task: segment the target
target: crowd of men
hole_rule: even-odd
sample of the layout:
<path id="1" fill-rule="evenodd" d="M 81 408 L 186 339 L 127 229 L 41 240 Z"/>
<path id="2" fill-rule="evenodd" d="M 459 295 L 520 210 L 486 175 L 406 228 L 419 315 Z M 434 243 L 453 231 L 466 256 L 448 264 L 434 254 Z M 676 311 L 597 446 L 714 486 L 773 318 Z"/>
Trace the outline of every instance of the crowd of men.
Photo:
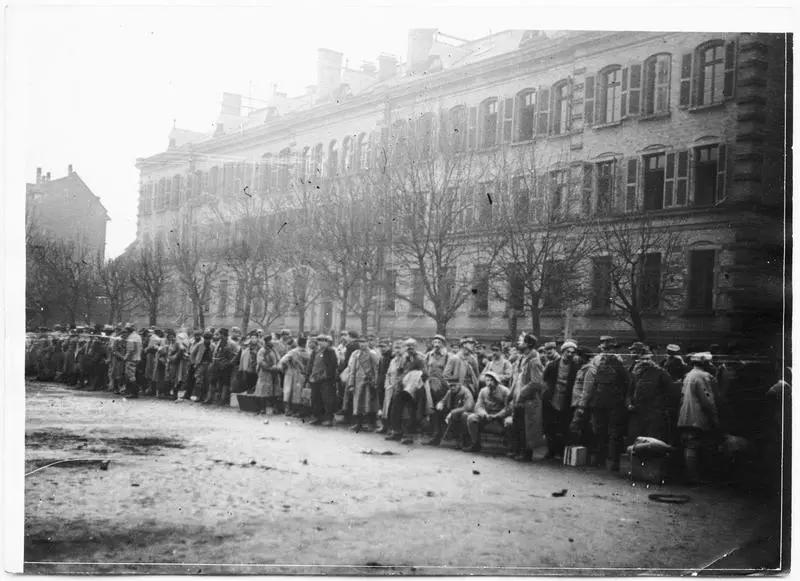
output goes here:
<path id="1" fill-rule="evenodd" d="M 639 436 L 654 438 L 683 451 L 685 474 L 693 483 L 703 479 L 703 460 L 731 427 L 730 368 L 716 363 L 710 351 L 683 356 L 679 345 L 668 345 L 658 361 L 649 346 L 636 341 L 621 353 L 613 337 L 602 336 L 596 349 L 589 349 L 572 340 L 540 344 L 533 334 L 522 334 L 518 341 L 482 345 L 468 336 L 451 345 L 442 334 L 431 338 L 427 348 L 414 339 L 390 340 L 344 331 L 337 342 L 328 334 L 294 337 L 285 329 L 273 334 L 254 329 L 245 336 L 238 327 L 181 332 L 123 325 L 83 328 L 30 335 L 26 351 L 26 373 L 42 381 L 58 381 L 87 390 L 107 390 L 132 399 L 144 395 L 209 405 L 228 405 L 232 393 L 258 395 L 273 412 L 307 418 L 312 425 L 333 426 L 337 418 L 355 431 L 376 431 L 405 444 L 413 444 L 420 435 L 428 434 L 427 445 L 436 446 L 451 440 L 458 449 L 479 453 L 485 432 L 503 436 L 509 456 L 520 462 L 533 461 L 535 450 L 546 441 L 545 459 L 561 459 L 566 445 L 586 445 L 591 464 L 617 471 L 622 451 Z"/>

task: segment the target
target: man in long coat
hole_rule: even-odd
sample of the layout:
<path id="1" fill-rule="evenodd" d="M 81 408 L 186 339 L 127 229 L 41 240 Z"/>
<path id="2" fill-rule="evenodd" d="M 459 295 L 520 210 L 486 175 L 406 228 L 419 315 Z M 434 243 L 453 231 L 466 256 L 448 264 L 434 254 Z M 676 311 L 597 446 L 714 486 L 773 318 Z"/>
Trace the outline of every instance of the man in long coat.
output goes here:
<path id="1" fill-rule="evenodd" d="M 376 384 L 379 360 L 377 354 L 371 351 L 366 337 L 358 337 L 358 350 L 353 352 L 348 363 L 348 386 L 347 395 L 352 397 L 352 408 L 355 424 L 350 428 L 357 433 L 363 429 L 363 422 L 365 415 L 369 425 L 374 428 L 376 412 L 378 408 L 377 403 Z"/>
<path id="2" fill-rule="evenodd" d="M 511 414 L 506 420 L 510 443 L 509 455 L 518 461 L 531 461 L 535 449 L 542 439 L 543 433 L 542 406 L 542 395 L 545 389 L 543 381 L 543 366 L 536 348 L 537 338 L 530 334 L 525 334 L 517 348 L 521 354 L 514 366 L 512 385 L 509 395 Z"/>
<path id="3" fill-rule="evenodd" d="M 307 338 L 300 336 L 297 341 L 298 345 L 290 350 L 280 358 L 279 365 L 283 373 L 283 399 L 287 416 L 299 415 L 302 407 L 302 391 L 306 382 L 306 372 L 310 358 L 310 354 L 307 348 Z"/>

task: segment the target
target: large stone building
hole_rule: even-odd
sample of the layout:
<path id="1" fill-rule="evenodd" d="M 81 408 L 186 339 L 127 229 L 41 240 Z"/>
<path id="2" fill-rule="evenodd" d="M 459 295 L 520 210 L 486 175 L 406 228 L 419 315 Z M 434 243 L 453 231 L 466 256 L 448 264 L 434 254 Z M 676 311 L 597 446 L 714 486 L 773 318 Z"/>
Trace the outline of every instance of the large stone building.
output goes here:
<path id="1" fill-rule="evenodd" d="M 106 238 L 106 228 L 109 216 L 101 201 L 90 189 L 70 164 L 66 177 L 51 179 L 50 172 L 43 173 L 41 168 L 37 168 L 36 182 L 26 184 L 26 220 L 37 228 L 39 233 L 55 239 L 85 248 L 89 254 L 104 257 Z"/>
<path id="2" fill-rule="evenodd" d="M 476 164 L 490 158 L 519 159 L 529 153 L 541 181 L 519 192 L 518 167 L 508 166 L 506 180 L 475 184 L 474 231 L 492 223 L 491 193 L 501 198 L 500 186 L 526 197 L 525 206 L 559 211 L 566 237 L 579 222 L 593 221 L 601 233 L 615 224 L 644 222 L 664 232 L 681 231 L 681 245 L 669 259 L 653 250 L 644 260 L 646 271 L 666 288 L 643 310 L 648 340 L 723 343 L 748 337 L 772 342 L 780 336 L 783 313 L 786 170 L 785 132 L 790 90 L 787 81 L 787 40 L 784 35 L 739 33 L 573 32 L 506 31 L 473 41 L 459 40 L 428 29 L 410 31 L 406 62 L 384 54 L 357 70 L 342 66 L 342 53 L 320 49 L 316 85 L 295 99 L 275 91 L 267 107 L 243 109 L 241 96 L 226 94 L 215 131 L 208 135 L 174 129 L 166 152 L 137 160 L 141 175 L 137 244 L 166 243 L 188 230 L 209 234 L 233 227 L 216 223 L 209 207 L 227 203 L 247 187 L 249 194 L 282 196 L 295 180 L 323 185 L 346 180 L 379 164 L 387 147 L 411 126 L 424 135 L 447 135 L 447 145 L 468 152 Z M 619 318 L 610 304 L 609 258 L 600 252 L 581 263 L 589 295 L 582 305 L 541 311 L 543 336 L 633 336 L 633 329 Z M 508 303 L 487 292 L 488 274 L 477 255 L 454 266 L 474 282 L 475 291 L 447 324 L 449 334 L 500 338 L 508 333 Z M 394 296 L 402 291 L 426 301 L 415 273 L 403 273 L 391 255 L 386 260 L 390 277 L 368 326 L 384 334 L 428 336 L 436 329 L 433 319 Z M 208 324 L 238 324 L 234 278 L 224 274 L 206 311 Z M 322 296 L 307 309 L 306 330 L 342 327 L 340 308 L 332 297 Z M 188 298 L 177 288 L 164 307 L 167 320 L 192 311 Z M 438 139 L 431 139 L 428 155 L 439 156 Z M 296 325 L 295 313 L 274 324 Z"/>

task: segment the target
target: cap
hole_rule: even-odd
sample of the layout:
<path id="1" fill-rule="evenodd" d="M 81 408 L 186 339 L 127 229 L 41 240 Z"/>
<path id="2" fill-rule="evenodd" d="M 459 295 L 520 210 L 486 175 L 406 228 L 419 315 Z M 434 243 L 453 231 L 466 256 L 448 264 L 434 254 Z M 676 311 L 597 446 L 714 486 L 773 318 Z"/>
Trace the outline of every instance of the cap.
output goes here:
<path id="1" fill-rule="evenodd" d="M 538 342 L 538 340 L 535 335 L 527 333 L 522 336 L 521 344 L 527 345 L 528 347 L 535 348 Z"/>
<path id="2" fill-rule="evenodd" d="M 133 331 L 135 327 L 134 326 L 132 323 L 126 323 L 124 329 L 125 327 L 125 330 Z"/>
<path id="3" fill-rule="evenodd" d="M 501 383 L 501 380 L 497 373 L 496 373 L 492 371 L 488 371 L 483 375 L 489 376 L 495 379 L 495 380 L 498 384 Z"/>
<path id="4" fill-rule="evenodd" d="M 279 334 L 281 335 L 279 336 L 290 336 L 291 334 L 290 330 L 288 329 L 282 329 Z"/>
<path id="5" fill-rule="evenodd" d="M 614 337 L 606 335 L 602 335 L 599 339 L 601 343 L 609 342 L 613 342 L 614 341 Z"/>
<path id="6" fill-rule="evenodd" d="M 555 349 L 557 348 L 557 344 L 554 342 L 547 342 L 542 346 L 546 349 Z"/>
<path id="7" fill-rule="evenodd" d="M 217 331 L 219 331 L 220 335 L 223 335 L 227 337 L 229 334 L 229 330 L 226 328 L 221 328 Z"/>
<path id="8" fill-rule="evenodd" d="M 441 334 L 437 334 L 432 338 L 435 340 L 437 339 L 444 343 L 448 342 L 447 341 L 446 338 L 442 335 Z"/>
<path id="9" fill-rule="evenodd" d="M 712 361 L 712 354 L 709 352 L 698 352 L 690 355 L 690 360 L 693 362 L 708 362 Z"/>
<path id="10" fill-rule="evenodd" d="M 460 340 L 459 345 L 470 344 L 475 344 L 476 342 L 474 338 L 470 337 L 465 337 Z"/>
<path id="11" fill-rule="evenodd" d="M 628 351 L 633 352 L 642 352 L 648 349 L 646 345 L 643 343 L 639 341 L 635 341 L 628 347 Z"/>
<path id="12" fill-rule="evenodd" d="M 231 328 L 231 333 L 241 334 L 241 329 L 238 327 L 235 326 Z"/>
<path id="13" fill-rule="evenodd" d="M 666 350 L 668 353 L 672 353 L 675 354 L 680 352 L 680 348 L 678 345 L 674 344 L 671 344 L 667 345 Z"/>
<path id="14" fill-rule="evenodd" d="M 569 348 L 571 348 L 575 350 L 577 350 L 578 346 L 574 341 L 570 340 L 566 340 L 561 346 L 561 350 L 562 352 Z"/>
<path id="15" fill-rule="evenodd" d="M 413 338 L 408 338 L 403 341 L 402 345 L 405 347 L 409 347 L 413 346 L 416 347 L 417 343 L 417 341 Z"/>
<path id="16" fill-rule="evenodd" d="M 318 341 L 321 341 L 332 342 L 332 338 L 330 335 L 322 334 L 318 334 L 315 339 Z"/>
<path id="17" fill-rule="evenodd" d="M 213 335 L 211 332 L 207 331 L 203 333 L 203 338 L 206 339 L 210 339 L 214 336 Z"/>

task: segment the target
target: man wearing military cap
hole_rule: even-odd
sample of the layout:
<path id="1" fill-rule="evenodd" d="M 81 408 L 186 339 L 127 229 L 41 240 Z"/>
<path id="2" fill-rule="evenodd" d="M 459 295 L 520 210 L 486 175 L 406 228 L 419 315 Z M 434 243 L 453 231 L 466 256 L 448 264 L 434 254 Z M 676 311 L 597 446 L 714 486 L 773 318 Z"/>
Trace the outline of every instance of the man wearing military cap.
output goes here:
<path id="1" fill-rule="evenodd" d="M 333 415 L 336 408 L 336 399 L 335 382 L 337 378 L 337 356 L 331 345 L 332 339 L 330 335 L 321 334 L 316 337 L 317 346 L 311 356 L 308 380 L 311 388 L 312 404 L 312 413 L 315 419 L 310 424 L 317 425 L 332 426 Z"/>
<path id="2" fill-rule="evenodd" d="M 450 356 L 446 348 L 446 338 L 438 334 L 432 338 L 432 349 L 425 354 L 425 361 L 427 369 L 430 389 L 434 405 L 444 396 L 446 389 L 442 384 L 445 369 L 449 360 Z"/>
<path id="3" fill-rule="evenodd" d="M 480 372 L 476 358 L 471 352 L 471 346 L 474 345 L 474 339 L 468 337 L 461 339 L 459 351 L 450 357 L 444 370 L 443 377 L 450 381 L 454 380 L 468 388 L 473 393 L 473 397 L 477 397 L 479 385 L 478 378 Z"/>
<path id="4" fill-rule="evenodd" d="M 684 459 L 689 483 L 700 483 L 703 459 L 713 446 L 712 435 L 719 427 L 718 403 L 715 397 L 715 379 L 708 369 L 713 356 L 708 352 L 691 354 L 692 368 L 684 378 L 682 392 L 682 401 L 677 423 L 684 449 Z"/>
<path id="5" fill-rule="evenodd" d="M 669 344 L 666 348 L 667 356 L 662 364 L 662 366 L 671 377 L 673 381 L 682 381 L 684 377 L 689 370 L 689 367 L 680 354 L 680 347 L 675 344 Z"/>

